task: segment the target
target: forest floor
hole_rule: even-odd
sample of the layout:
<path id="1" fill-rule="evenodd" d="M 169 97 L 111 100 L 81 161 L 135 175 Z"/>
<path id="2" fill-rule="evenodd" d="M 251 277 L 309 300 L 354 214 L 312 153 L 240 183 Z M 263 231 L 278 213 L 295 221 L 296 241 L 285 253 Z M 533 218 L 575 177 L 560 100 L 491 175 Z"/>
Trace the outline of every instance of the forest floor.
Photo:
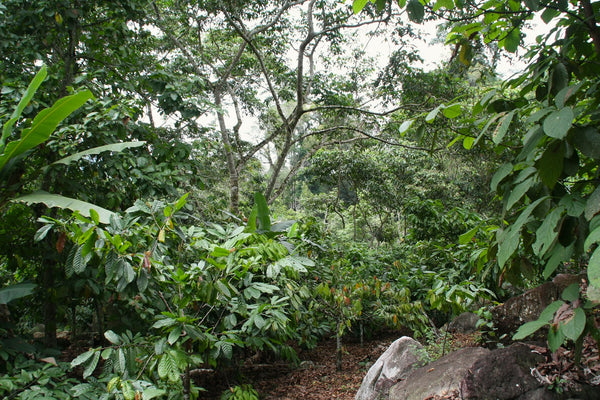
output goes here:
<path id="1" fill-rule="evenodd" d="M 389 332 L 367 341 L 362 345 L 356 340 L 346 339 L 343 346 L 343 371 L 336 371 L 335 340 L 327 340 L 320 343 L 316 348 L 299 352 L 300 366 L 294 368 L 282 363 L 261 363 L 245 365 L 242 371 L 244 382 L 251 385 L 259 394 L 261 400 L 327 400 L 331 399 L 346 400 L 353 400 L 369 368 L 389 346 L 393 341 L 403 335 Z M 548 385 L 560 386 L 564 389 L 576 389 L 578 385 L 600 385 L 600 364 L 597 345 L 588 337 L 583 347 L 581 368 L 574 366 L 574 352 L 561 348 L 554 356 L 544 347 L 531 345 L 532 350 L 541 353 L 547 359 L 535 369 L 538 379 Z M 426 347 L 432 357 L 441 357 L 442 348 L 445 353 L 467 346 L 478 346 L 479 334 L 472 335 L 455 335 L 448 338 L 445 342 L 441 339 Z M 221 379 L 211 379 L 202 386 L 210 390 L 201 395 L 201 399 L 217 400 L 225 390 L 240 383 Z"/>

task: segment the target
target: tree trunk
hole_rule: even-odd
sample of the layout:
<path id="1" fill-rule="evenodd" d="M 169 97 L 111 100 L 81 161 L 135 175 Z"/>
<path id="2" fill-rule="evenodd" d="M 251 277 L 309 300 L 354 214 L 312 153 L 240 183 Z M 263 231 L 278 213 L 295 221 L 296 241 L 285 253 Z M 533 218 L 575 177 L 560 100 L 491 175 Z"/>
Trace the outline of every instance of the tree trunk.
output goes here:
<path id="1" fill-rule="evenodd" d="M 336 325 L 336 370 L 338 371 L 342 371 L 342 344 L 341 333 L 342 321 L 340 320 L 339 319 Z"/>
<path id="2" fill-rule="evenodd" d="M 239 210 L 239 175 L 236 163 L 234 149 L 231 142 L 225 121 L 222 103 L 222 96 L 220 88 L 214 88 L 215 104 L 217 111 L 217 117 L 225 154 L 229 176 L 230 202 L 230 211 L 234 214 L 238 214 Z"/>

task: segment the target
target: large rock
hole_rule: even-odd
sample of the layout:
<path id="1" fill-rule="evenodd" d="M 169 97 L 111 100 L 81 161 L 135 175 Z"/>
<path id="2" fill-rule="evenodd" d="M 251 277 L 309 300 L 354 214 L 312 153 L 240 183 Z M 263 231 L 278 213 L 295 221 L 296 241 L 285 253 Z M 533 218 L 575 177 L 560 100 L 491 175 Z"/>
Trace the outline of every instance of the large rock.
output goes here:
<path id="1" fill-rule="evenodd" d="M 468 347 L 449 354 L 423 367 L 413 370 L 405 379 L 391 388 L 389 392 L 389 400 L 422 400 L 430 397 L 451 395 L 458 392 L 460 383 L 465 377 L 476 362 L 490 353 L 490 350 L 478 347 Z"/>
<path id="2" fill-rule="evenodd" d="M 496 307 L 491 310 L 494 326 L 500 335 L 514 333 L 523 324 L 530 321 L 537 320 L 541 312 L 550 304 L 559 298 L 560 294 L 560 290 L 559 286 L 552 282 L 547 282 L 518 296 L 510 298 L 504 303 Z"/>
<path id="3" fill-rule="evenodd" d="M 404 336 L 398 339 L 384 352 L 370 369 L 364 378 L 355 398 L 357 400 L 373 400 L 386 398 L 389 388 L 401 380 L 405 378 L 408 373 L 414 369 L 425 364 L 427 355 L 421 344 L 412 338 Z"/>
<path id="4" fill-rule="evenodd" d="M 464 312 L 451 321 L 448 326 L 448 332 L 454 333 L 469 334 L 477 331 L 477 322 L 479 321 L 479 317 L 475 314 L 470 312 Z"/>
<path id="5" fill-rule="evenodd" d="M 530 348 L 522 344 L 516 344 L 508 347 L 495 350 L 476 361 L 459 385 L 459 391 L 463 399 L 496 399 L 500 400 L 515 399 L 539 388 L 541 384 L 531 375 L 530 369 L 542 361 L 544 357 L 537 353 L 532 352 Z"/>
<path id="6" fill-rule="evenodd" d="M 530 369 L 544 359 L 541 355 L 532 352 L 529 347 L 521 344 L 516 344 L 508 347 L 491 351 L 487 349 L 473 347 L 461 349 L 423 367 L 414 370 L 402 381 L 393 386 L 389 391 L 389 397 L 382 398 L 392 400 L 420 400 L 432 398 L 454 398 L 466 400 L 481 400 L 494 399 L 498 400 L 521 399 L 552 399 L 552 393 L 540 389 L 542 385 L 530 374 Z"/>
<path id="7" fill-rule="evenodd" d="M 530 321 L 537 320 L 542 311 L 550 304 L 554 301 L 559 299 L 562 292 L 565 288 L 574 283 L 581 283 L 582 279 L 585 280 L 585 274 L 574 275 L 572 274 L 558 274 L 552 281 L 543 284 L 520 295 L 510 298 L 504 303 L 492 309 L 492 318 L 494 326 L 499 334 L 513 334 L 523 324 Z"/>

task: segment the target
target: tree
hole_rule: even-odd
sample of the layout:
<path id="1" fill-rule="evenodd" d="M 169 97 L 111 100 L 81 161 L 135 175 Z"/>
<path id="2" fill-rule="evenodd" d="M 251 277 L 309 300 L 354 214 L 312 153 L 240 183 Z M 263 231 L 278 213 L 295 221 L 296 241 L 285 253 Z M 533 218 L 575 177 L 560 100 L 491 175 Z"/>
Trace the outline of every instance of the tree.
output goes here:
<path id="1" fill-rule="evenodd" d="M 550 32 L 537 38 L 537 43 L 525 49 L 527 58 L 531 61 L 526 71 L 497 89 L 491 90 L 472 107 L 472 114 L 478 119 L 467 117 L 464 122 L 481 133 L 469 143 L 491 141 L 508 161 L 497 170 L 490 186 L 502 196 L 505 225 L 500 227 L 490 250 L 497 258 L 500 280 L 509 279 L 518 283 L 528 271 L 524 266 L 535 260 L 538 273 L 546 279 L 558 270 L 572 266 L 575 271 L 587 271 L 587 283 L 564 295 L 574 312 L 571 318 L 552 324 L 549 339 L 552 349 L 561 345 L 567 338 L 579 342 L 588 330 L 597 335 L 597 329 L 584 316 L 600 302 L 599 200 L 598 156 L 600 131 L 596 116 L 599 100 L 597 66 L 600 54 L 600 3 L 587 0 L 550 2 L 528 1 L 498 1 L 457 3 L 440 0 L 431 4 L 413 0 L 399 2 L 412 20 L 421 21 L 427 9 L 436 17 L 449 20 L 454 26 L 446 42 L 469 46 L 463 39 L 481 35 L 485 42 L 497 42 L 500 47 L 513 54 L 521 49 L 524 25 L 538 12 L 545 23 L 555 23 Z M 543 320 L 520 331 L 519 338 L 550 322 Z M 356 0 L 354 4 L 357 11 L 368 2 Z M 559 305 L 546 315 L 553 315 Z M 580 297 L 589 303 L 578 303 Z"/>

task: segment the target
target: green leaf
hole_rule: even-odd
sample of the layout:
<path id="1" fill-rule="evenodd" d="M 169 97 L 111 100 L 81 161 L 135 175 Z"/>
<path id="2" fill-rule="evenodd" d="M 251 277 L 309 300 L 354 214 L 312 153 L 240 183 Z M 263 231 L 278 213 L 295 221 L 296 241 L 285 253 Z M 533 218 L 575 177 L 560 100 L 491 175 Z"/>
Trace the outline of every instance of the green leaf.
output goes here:
<path id="1" fill-rule="evenodd" d="M 454 104 L 452 105 L 443 109 L 443 113 L 446 118 L 451 119 L 455 118 L 461 115 L 462 113 L 462 109 L 460 104 Z"/>
<path id="2" fill-rule="evenodd" d="M 459 244 L 463 245 L 464 244 L 469 243 L 479 230 L 479 226 L 476 226 L 476 227 L 463 234 L 459 236 Z"/>
<path id="3" fill-rule="evenodd" d="M 536 166 L 538 170 L 538 174 L 543 182 L 548 188 L 553 189 L 563 171 L 565 148 L 565 144 L 561 141 L 548 146 L 540 158 L 536 163 Z"/>
<path id="4" fill-rule="evenodd" d="M 561 207 L 556 207 L 550 214 L 546 216 L 542 224 L 536 231 L 536 240 L 532 247 L 535 255 L 540 258 L 543 258 L 546 253 L 552 246 L 558 238 L 560 225 L 559 223 L 562 219 L 564 209 Z"/>
<path id="5" fill-rule="evenodd" d="M 567 247 L 562 246 L 560 243 L 556 243 L 552 249 L 550 253 L 550 257 L 547 262 L 544 270 L 543 275 L 544 279 L 548 279 L 561 263 L 569 260 L 573 252 L 574 247 L 571 245 Z"/>
<path id="6" fill-rule="evenodd" d="M 158 329 L 164 327 L 175 325 L 177 322 L 175 319 L 171 318 L 164 318 L 155 322 L 152 326 L 152 328 L 154 328 Z"/>
<path id="7" fill-rule="evenodd" d="M 564 333 L 561 328 L 556 331 L 552 327 L 549 331 L 548 336 L 548 344 L 549 348 L 552 352 L 556 352 L 561 346 L 564 343 L 565 337 Z"/>
<path id="8" fill-rule="evenodd" d="M 598 227 L 591 232 L 590 232 L 585 241 L 584 246 L 584 251 L 587 251 L 586 252 L 590 249 L 593 244 L 598 243 L 600 242 L 600 227 Z"/>
<path id="9" fill-rule="evenodd" d="M 56 161 L 49 165 L 61 164 L 68 165 L 72 163 L 80 160 L 86 156 L 100 154 L 107 151 L 116 152 L 121 152 L 125 150 L 125 149 L 139 147 L 144 145 L 147 143 L 144 141 L 129 141 L 131 142 L 126 142 L 110 144 L 92 148 L 87 150 L 76 153 L 69 156 Z"/>
<path id="10" fill-rule="evenodd" d="M 7 304 L 13 300 L 14 300 L 28 296 L 32 294 L 37 285 L 32 283 L 19 283 L 0 289 L 0 304 Z"/>
<path id="11" fill-rule="evenodd" d="M 437 0 L 433 7 L 433 11 L 437 11 L 442 8 L 444 8 L 448 10 L 450 10 L 454 9 L 455 5 L 453 0 Z"/>
<path id="12" fill-rule="evenodd" d="M 562 109 L 570 99 L 573 95 L 577 93 L 583 84 L 583 81 L 576 84 L 566 87 L 559 91 L 559 92 L 555 97 L 555 103 L 557 108 Z"/>
<path id="13" fill-rule="evenodd" d="M 104 333 L 104 337 L 112 344 L 116 345 L 120 345 L 121 343 L 121 339 L 114 331 L 110 330 L 109 330 Z"/>
<path id="14" fill-rule="evenodd" d="M 573 111 L 570 107 L 566 107 L 559 110 L 553 112 L 544 119 L 543 125 L 543 129 L 546 134 L 551 137 L 558 139 L 564 139 L 572 125 L 574 117 Z"/>
<path id="15" fill-rule="evenodd" d="M 515 53 L 518 49 L 521 39 L 521 33 L 519 29 L 515 27 L 511 27 L 509 32 L 502 42 L 503 46 L 508 52 Z"/>
<path id="16" fill-rule="evenodd" d="M 535 182 L 535 178 L 531 177 L 515 186 L 510 192 L 509 196 L 507 200 L 506 209 L 507 211 L 511 209 L 525 194 L 533 185 Z"/>
<path id="17" fill-rule="evenodd" d="M 47 234 L 52 228 L 55 225 L 49 224 L 42 226 L 41 228 L 37 230 L 34 236 L 34 242 L 38 242 L 45 238 Z"/>
<path id="18" fill-rule="evenodd" d="M 539 11 L 540 9 L 540 0 L 525 0 L 525 4 L 527 7 L 528 8 L 533 11 Z"/>
<path id="19" fill-rule="evenodd" d="M 575 283 L 568 286 L 568 287 L 564 289 L 561 296 L 563 300 L 567 301 L 572 302 L 576 301 L 579 297 L 579 292 L 580 288 L 578 283 Z"/>
<path id="20" fill-rule="evenodd" d="M 162 355 L 162 356 L 158 364 L 157 370 L 160 378 L 163 379 L 168 378 L 173 372 L 176 369 L 174 361 L 169 354 L 170 353 L 166 353 Z"/>
<path id="21" fill-rule="evenodd" d="M 411 127 L 414 122 L 414 119 L 410 119 L 403 122 L 399 128 L 399 133 L 402 135 Z"/>
<path id="22" fill-rule="evenodd" d="M 172 345 L 177 342 L 177 341 L 181 335 L 182 331 L 182 327 L 180 326 L 176 326 L 169 334 L 168 338 L 167 340 L 170 345 Z"/>
<path id="23" fill-rule="evenodd" d="M 83 105 L 86 101 L 93 97 L 90 91 L 86 90 L 70 96 L 59 99 L 53 106 L 40 112 L 34 119 L 30 128 L 27 128 L 22 131 L 20 139 L 8 143 L 5 148 L 3 153 L 0 157 L 0 171 L 10 159 L 46 141 L 58 125 L 62 121 L 73 112 Z"/>
<path id="24" fill-rule="evenodd" d="M 513 110 L 502 117 L 495 130 L 493 133 L 492 139 L 495 144 L 500 144 L 506 134 L 515 114 L 516 110 Z"/>
<path id="25" fill-rule="evenodd" d="M 572 136 L 573 140 L 573 143 L 582 154 L 593 159 L 598 160 L 600 159 L 600 132 L 594 127 L 588 126 L 586 127 L 576 127 L 572 130 L 574 131 Z"/>
<path id="26" fill-rule="evenodd" d="M 133 388 L 132 384 L 128 381 L 122 381 L 121 384 L 122 393 L 125 400 L 134 400 L 135 398 L 135 391 Z"/>
<path id="27" fill-rule="evenodd" d="M 359 14 L 369 1 L 370 0 L 354 0 L 353 3 L 353 10 L 354 14 Z"/>
<path id="28" fill-rule="evenodd" d="M 468 136 L 466 136 L 463 141 L 463 146 L 466 150 L 470 150 L 473 146 L 475 142 L 475 138 Z"/>
<path id="29" fill-rule="evenodd" d="M 586 316 L 584 310 L 580 308 L 575 308 L 573 317 L 563 324 L 561 324 L 560 329 L 566 337 L 574 341 L 578 339 L 584 331 L 586 323 Z"/>
<path id="30" fill-rule="evenodd" d="M 255 207 L 257 207 L 257 215 L 258 227 L 259 231 L 267 231 L 267 232 L 271 230 L 271 226 L 270 215 L 266 199 L 262 193 L 256 192 L 254 196 L 255 203 Z"/>
<path id="31" fill-rule="evenodd" d="M 81 354 L 74 359 L 71 363 L 71 366 L 74 367 L 84 363 L 92 357 L 96 351 L 97 350 L 91 349 L 86 352 Z"/>
<path id="32" fill-rule="evenodd" d="M 444 107 L 443 103 L 442 105 L 440 105 L 428 113 L 426 117 L 425 116 L 425 121 L 429 123 L 432 123 L 435 119 L 440 110 Z"/>
<path id="33" fill-rule="evenodd" d="M 82 252 L 84 247 L 83 245 L 78 247 L 74 255 L 72 267 L 75 274 L 80 274 L 84 272 L 87 264 L 86 259 L 83 257 Z"/>
<path id="34" fill-rule="evenodd" d="M 557 300 L 548 305 L 541 313 L 538 319 L 540 321 L 544 321 L 548 323 L 552 322 L 554 318 L 554 315 L 558 310 L 564 303 L 563 301 Z"/>
<path id="35" fill-rule="evenodd" d="M 549 8 L 545 8 L 541 16 L 541 19 L 547 24 L 553 19 L 560 14 L 559 10 Z"/>
<path id="36" fill-rule="evenodd" d="M 150 388 L 145 388 L 142 394 L 142 400 L 150 400 L 154 398 L 162 396 L 167 394 L 167 391 L 163 390 L 164 389 Z"/>
<path id="37" fill-rule="evenodd" d="M 411 21 L 419 24 L 423 22 L 425 11 L 424 5 L 418 0 L 408 0 L 406 8 L 408 16 Z"/>
<path id="38" fill-rule="evenodd" d="M 584 213 L 585 217 L 589 221 L 596 215 L 600 212 L 600 185 L 594 191 L 588 198 L 586 201 L 586 205 Z"/>
<path id="39" fill-rule="evenodd" d="M 189 193 L 190 192 L 186 193 L 175 203 L 174 209 L 174 213 L 175 212 L 179 211 L 186 203 L 188 195 L 189 197 Z"/>
<path id="40" fill-rule="evenodd" d="M 83 373 L 83 379 L 87 379 L 88 377 L 92 375 L 98 364 L 100 358 L 101 352 L 99 351 L 94 351 L 93 355 L 87 363 Z"/>
<path id="41" fill-rule="evenodd" d="M 517 249 L 520 241 L 520 231 L 524 224 L 528 221 L 531 214 L 539 204 L 547 199 L 547 197 L 542 197 L 529 205 L 522 211 L 516 221 L 503 232 L 498 232 L 498 252 L 497 257 L 499 266 L 503 267 L 506 262 Z"/>
<path id="42" fill-rule="evenodd" d="M 2 154 L 5 147 L 6 141 L 10 135 L 13 127 L 16 122 L 20 117 L 23 111 L 31 101 L 37 90 L 47 75 L 47 69 L 46 65 L 43 65 L 29 85 L 26 91 L 13 112 L 10 119 L 3 125 L 2 134 L 0 138 L 0 154 Z"/>
<path id="43" fill-rule="evenodd" d="M 521 340 L 529 336 L 548 324 L 548 322 L 537 320 L 535 321 L 531 321 L 524 324 L 519 327 L 517 331 L 512 338 L 514 340 Z"/>
<path id="44" fill-rule="evenodd" d="M 497 189 L 498 184 L 511 173 L 513 169 L 513 165 L 510 163 L 505 163 L 499 167 L 493 176 L 491 182 L 491 189 L 494 193 Z"/>
<path id="45" fill-rule="evenodd" d="M 600 288 L 600 246 L 596 248 L 589 261 L 587 273 L 588 277 L 589 284 Z"/>
<path id="46" fill-rule="evenodd" d="M 51 194 L 43 191 L 38 191 L 33 193 L 15 198 L 13 201 L 24 203 L 29 205 L 42 203 L 51 208 L 56 207 L 64 209 L 68 209 L 79 212 L 83 215 L 89 218 L 90 216 L 90 211 L 92 208 L 97 211 L 101 223 L 106 224 L 110 223 L 110 217 L 114 215 L 113 212 L 93 204 L 76 199 L 70 198 L 55 194 Z"/>
<path id="47" fill-rule="evenodd" d="M 215 247 L 211 253 L 211 257 L 216 257 L 214 258 L 222 257 L 226 257 L 230 255 L 231 254 L 230 250 L 225 248 L 219 247 Z"/>

